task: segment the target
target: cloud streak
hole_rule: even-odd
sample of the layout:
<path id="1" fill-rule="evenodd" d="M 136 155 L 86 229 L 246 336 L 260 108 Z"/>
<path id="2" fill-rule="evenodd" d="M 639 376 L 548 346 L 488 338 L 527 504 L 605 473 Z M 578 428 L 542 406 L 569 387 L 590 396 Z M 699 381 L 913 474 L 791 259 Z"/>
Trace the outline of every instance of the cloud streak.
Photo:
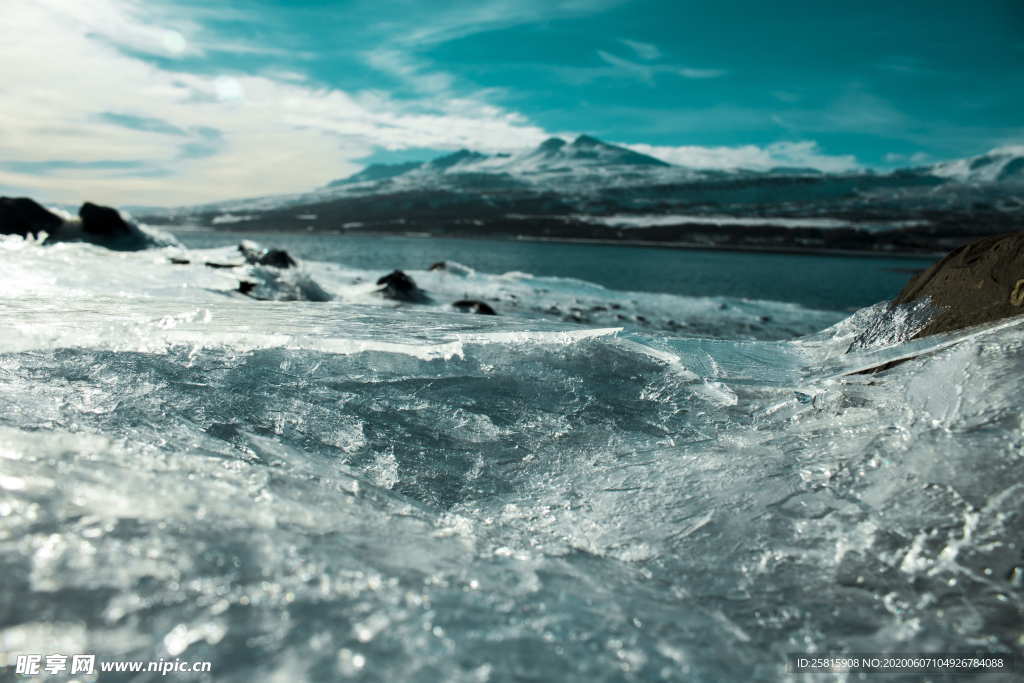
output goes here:
<path id="1" fill-rule="evenodd" d="M 659 64 L 639 63 L 619 57 L 603 50 L 598 50 L 596 55 L 613 69 L 595 72 L 596 75 L 612 77 L 628 77 L 637 79 L 649 85 L 653 85 L 658 74 L 668 74 L 677 76 L 687 79 L 710 79 L 725 76 L 727 72 L 721 69 L 701 69 L 668 64 Z"/>
<path id="2" fill-rule="evenodd" d="M 815 141 L 782 141 L 763 146 L 754 145 L 709 147 L 697 146 L 656 146 L 645 144 L 625 144 L 629 149 L 656 157 L 677 165 L 700 169 L 731 170 L 741 169 L 754 170 L 767 170 L 780 167 L 807 167 L 829 172 L 844 172 L 860 168 L 854 155 L 830 155 L 823 152 Z"/>
<path id="3" fill-rule="evenodd" d="M 662 54 L 659 48 L 654 44 L 622 38 L 620 42 L 632 49 L 638 58 L 649 61 L 658 59 Z"/>

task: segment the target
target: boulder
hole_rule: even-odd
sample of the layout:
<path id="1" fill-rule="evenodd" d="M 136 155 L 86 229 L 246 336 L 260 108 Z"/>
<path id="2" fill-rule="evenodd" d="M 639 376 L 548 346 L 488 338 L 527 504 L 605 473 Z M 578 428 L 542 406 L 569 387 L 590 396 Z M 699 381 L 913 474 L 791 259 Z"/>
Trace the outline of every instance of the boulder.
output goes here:
<path id="1" fill-rule="evenodd" d="M 56 233 L 64 223 L 63 219 L 52 213 L 30 198 L 24 197 L 14 198 L 0 197 L 0 234 L 8 235 L 37 236 L 39 232 Z"/>
<path id="2" fill-rule="evenodd" d="M 428 303 L 430 300 L 426 293 L 418 287 L 413 279 L 400 270 L 396 270 L 378 279 L 376 284 L 383 286 L 377 291 L 384 297 L 392 300 L 416 303 Z"/>
<path id="3" fill-rule="evenodd" d="M 94 204 L 86 201 L 79 210 L 78 214 L 81 220 L 82 232 L 87 235 L 104 239 L 111 239 L 132 238 L 136 237 L 136 232 L 122 217 L 119 211 L 113 208 Z"/>
<path id="4" fill-rule="evenodd" d="M 913 277 L 891 303 L 895 305 L 905 304 L 929 297 L 935 309 L 930 320 L 912 338 L 918 338 L 934 334 L 951 331 L 1024 313 L 1024 231 L 983 238 L 956 249 L 926 270 Z"/>
<path id="5" fill-rule="evenodd" d="M 453 301 L 452 306 L 463 312 L 487 315 L 497 315 L 493 308 L 488 304 L 482 301 L 476 300 L 466 300 Z"/>

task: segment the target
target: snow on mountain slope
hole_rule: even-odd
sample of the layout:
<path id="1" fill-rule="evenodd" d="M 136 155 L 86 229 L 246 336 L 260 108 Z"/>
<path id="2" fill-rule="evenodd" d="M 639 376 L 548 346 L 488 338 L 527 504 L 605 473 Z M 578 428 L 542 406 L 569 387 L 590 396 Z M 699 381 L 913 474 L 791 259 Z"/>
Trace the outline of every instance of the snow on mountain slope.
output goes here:
<path id="1" fill-rule="evenodd" d="M 374 164 L 352 176 L 331 182 L 327 187 L 338 187 L 359 183 L 389 180 L 411 181 L 419 184 L 432 180 L 441 180 L 440 176 L 454 176 L 468 174 L 501 174 L 518 178 L 549 174 L 570 175 L 611 175 L 624 172 L 641 172 L 658 169 L 679 169 L 661 160 L 582 134 L 571 143 L 556 137 L 550 138 L 535 148 L 516 154 L 502 154 L 488 155 L 464 149 L 428 162 L 396 164 Z"/>
<path id="2" fill-rule="evenodd" d="M 1024 144 L 994 149 L 985 154 L 973 157 L 940 163 L 930 166 L 927 170 L 930 174 L 959 182 L 972 183 L 989 183 L 993 182 L 1024 183 Z"/>
<path id="3" fill-rule="evenodd" d="M 570 144 L 560 138 L 550 138 L 533 150 L 509 157 L 491 157 L 473 164 L 475 170 L 490 172 L 497 171 L 518 174 L 585 171 L 613 167 L 632 167 L 667 168 L 671 165 L 659 159 L 600 141 L 590 136 L 582 135 Z"/>

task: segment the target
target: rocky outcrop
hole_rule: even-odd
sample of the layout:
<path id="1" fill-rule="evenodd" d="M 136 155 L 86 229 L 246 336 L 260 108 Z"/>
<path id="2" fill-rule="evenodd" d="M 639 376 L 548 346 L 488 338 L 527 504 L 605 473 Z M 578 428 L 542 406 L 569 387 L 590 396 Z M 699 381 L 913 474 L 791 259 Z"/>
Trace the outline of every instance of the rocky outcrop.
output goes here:
<path id="1" fill-rule="evenodd" d="M 52 235 L 56 233 L 64 223 L 63 219 L 52 213 L 30 198 L 24 197 L 14 198 L 0 197 L 0 234 L 6 235 L 37 236 L 41 232 L 46 232 Z"/>
<path id="2" fill-rule="evenodd" d="M 101 239 L 114 240 L 135 237 L 136 232 L 122 217 L 118 210 L 110 207 L 98 205 L 86 201 L 79 210 L 78 214 L 81 220 L 81 228 L 84 234 Z"/>
<path id="3" fill-rule="evenodd" d="M 394 300 L 411 303 L 429 303 L 430 299 L 425 292 L 418 287 L 413 279 L 400 270 L 396 270 L 378 279 L 376 284 L 382 286 L 378 291 L 383 297 Z"/>
<path id="4" fill-rule="evenodd" d="M 893 301 L 894 305 L 911 303 L 929 297 L 935 309 L 930 321 L 911 338 L 916 338 L 951 331 L 1024 313 L 1024 231 L 983 238 L 958 248 L 923 272 L 913 277 Z"/>

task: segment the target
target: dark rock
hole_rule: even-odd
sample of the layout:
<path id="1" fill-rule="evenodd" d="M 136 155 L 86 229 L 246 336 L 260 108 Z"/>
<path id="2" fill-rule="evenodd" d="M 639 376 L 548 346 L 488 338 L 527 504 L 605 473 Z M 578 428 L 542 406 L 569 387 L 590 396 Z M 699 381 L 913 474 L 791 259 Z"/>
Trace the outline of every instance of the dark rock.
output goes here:
<path id="1" fill-rule="evenodd" d="M 213 262 L 205 262 L 204 265 L 211 268 L 218 269 L 228 269 L 238 267 L 243 264 L 225 264 Z"/>
<path id="2" fill-rule="evenodd" d="M 243 294 L 250 294 L 256 287 L 258 284 L 250 281 L 240 281 L 237 291 Z"/>
<path id="3" fill-rule="evenodd" d="M 429 267 L 429 271 L 445 270 L 447 269 L 447 265 L 445 261 L 439 261 L 434 263 Z"/>
<path id="4" fill-rule="evenodd" d="M 454 301 L 452 306 L 463 312 L 487 315 L 497 315 L 493 308 L 487 303 L 477 300 L 467 300 Z"/>
<path id="5" fill-rule="evenodd" d="M 388 274 L 378 279 L 376 284 L 383 286 L 378 290 L 384 298 L 414 303 L 426 303 L 430 300 L 426 293 L 418 287 L 412 278 L 400 270 L 395 270 Z"/>
<path id="6" fill-rule="evenodd" d="M 284 250 L 278 249 L 265 249 L 251 242 L 245 241 L 238 245 L 238 249 L 248 263 L 252 265 L 258 265 L 269 266 L 279 268 L 288 268 L 296 266 L 297 262 Z"/>
<path id="7" fill-rule="evenodd" d="M 191 263 L 189 259 L 186 259 L 178 257 L 170 257 L 170 263 L 177 265 L 188 265 Z"/>
<path id="8" fill-rule="evenodd" d="M 85 202 L 79 210 L 78 214 L 81 220 L 82 230 L 86 235 L 107 239 L 114 239 L 130 237 L 135 237 L 136 233 L 122 217 L 117 209 Z"/>
<path id="9" fill-rule="evenodd" d="M 278 249 L 270 249 L 257 261 L 261 265 L 270 266 L 280 268 L 289 268 L 297 265 L 296 261 L 284 250 Z"/>
<path id="10" fill-rule="evenodd" d="M 14 198 L 0 197 L 0 233 L 5 235 L 36 236 L 43 231 L 53 235 L 62 226 L 64 221 L 58 216 L 47 210 L 32 199 L 25 197 Z"/>
<path id="11" fill-rule="evenodd" d="M 957 248 L 925 271 L 912 278 L 892 302 L 893 305 L 904 304 L 930 297 L 936 309 L 929 322 L 911 338 L 916 338 L 959 329 L 1024 313 L 1024 231 L 987 237 Z"/>

